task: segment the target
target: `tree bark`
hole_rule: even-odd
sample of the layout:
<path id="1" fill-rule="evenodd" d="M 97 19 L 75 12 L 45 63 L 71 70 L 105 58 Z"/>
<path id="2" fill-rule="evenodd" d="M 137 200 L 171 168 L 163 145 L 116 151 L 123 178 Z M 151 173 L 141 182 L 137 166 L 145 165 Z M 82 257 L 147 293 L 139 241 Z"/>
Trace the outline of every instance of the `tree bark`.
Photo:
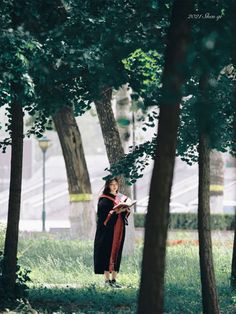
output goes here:
<path id="1" fill-rule="evenodd" d="M 12 103 L 11 114 L 12 112 L 11 131 L 12 129 L 11 137 L 12 141 L 11 150 L 11 162 L 10 185 L 7 225 L 5 242 L 4 253 L 4 260 L 2 273 L 2 277 L 6 293 L 14 295 L 15 290 L 16 276 L 17 257 L 18 237 L 19 226 L 21 197 L 22 175 L 23 146 L 23 111 L 21 106 L 16 100 Z"/>
<path id="2" fill-rule="evenodd" d="M 179 110 L 178 106 L 161 107 L 159 118 L 158 139 L 158 145 L 154 167 L 151 182 L 148 210 L 146 217 L 145 238 L 143 256 L 142 270 L 138 313 L 163 313 L 164 276 L 165 268 L 166 242 L 169 217 L 169 205 L 175 159 L 175 155 L 177 131 Z"/>
<path id="3" fill-rule="evenodd" d="M 117 125 L 112 108 L 111 102 L 112 94 L 112 90 L 113 89 L 109 88 L 103 91 L 101 100 L 95 102 L 95 104 L 101 128 L 106 149 L 108 158 L 110 165 L 116 163 L 124 154 L 124 150 L 121 141 Z M 129 255 L 133 254 L 134 250 L 135 231 L 134 228 L 134 220 L 132 210 L 129 219 L 129 224 L 126 229 L 126 237 L 123 251 L 124 255 Z M 123 177 L 121 177 L 121 192 L 131 198 L 131 191 L 130 187 L 126 185 Z"/>
<path id="4" fill-rule="evenodd" d="M 95 212 L 92 199 L 92 194 L 90 180 L 83 149 L 81 135 L 74 116 L 72 108 L 68 107 L 63 107 L 52 117 L 59 137 L 62 149 L 66 167 L 67 176 L 70 199 L 70 211 L 71 233 L 72 237 L 82 239 L 93 239 L 95 231 Z"/>
<path id="5" fill-rule="evenodd" d="M 231 271 L 231 288 L 234 290 L 236 290 L 236 210 L 235 212 L 234 231 L 234 239 L 232 256 Z M 233 42 L 233 65 L 235 68 L 236 62 L 236 21 L 235 17 L 236 7 L 236 3 L 235 0 L 232 8 L 232 12 L 235 12 L 232 15 L 233 35 L 234 33 Z M 233 133 L 234 138 L 234 142 L 236 145 L 236 85 L 234 85 L 234 122 L 233 120 L 234 126 L 234 135 Z"/>
<path id="6" fill-rule="evenodd" d="M 112 88 L 108 88 L 102 92 L 102 97 L 100 101 L 96 101 L 95 104 L 102 132 L 106 150 L 109 162 L 111 165 L 117 162 L 124 154 L 124 150 L 122 146 L 118 129 L 117 125 L 112 108 L 111 102 L 112 96 Z"/>
<path id="7" fill-rule="evenodd" d="M 206 135 L 201 133 L 199 140 L 199 178 L 198 203 L 199 201 L 198 210 L 198 224 L 199 244 L 200 266 L 201 276 L 202 292 L 202 296 L 203 314 L 213 314 L 220 313 L 216 288 L 213 260 L 212 251 L 211 231 L 210 220 L 210 192 L 209 188 L 210 184 L 210 152 L 208 140 Z"/>
<path id="8" fill-rule="evenodd" d="M 236 211 L 235 211 L 234 230 L 234 239 L 232 256 L 231 271 L 231 288 L 234 290 L 236 290 Z M 234 94 L 234 135 L 233 133 L 234 139 L 235 144 L 236 142 L 236 89 L 235 87 Z M 235 64 L 236 62 L 236 41 L 235 43 Z M 236 21 L 234 21 L 235 25 L 235 31 L 236 29 Z M 236 2 L 234 8 L 236 9 Z"/>
<path id="9" fill-rule="evenodd" d="M 169 30 L 164 69 L 162 81 L 163 82 L 162 93 L 162 101 L 160 105 L 160 110 L 158 128 L 157 147 L 150 189 L 150 195 L 146 220 L 145 236 L 142 267 L 141 281 L 139 298 L 138 313 L 158 314 L 163 313 L 164 293 L 164 283 L 165 263 L 167 232 L 169 216 L 169 208 L 171 188 L 172 184 L 176 150 L 177 134 L 179 119 L 179 105 L 181 101 L 181 87 L 185 79 L 185 75 L 183 69 L 186 62 L 186 57 L 190 34 L 190 26 L 187 18 L 192 9 L 192 1 L 185 0 L 183 1 L 175 1 L 173 7 L 172 12 L 171 25 Z"/>
<path id="10" fill-rule="evenodd" d="M 232 256 L 231 273 L 231 288 L 234 290 L 236 290 L 236 213 L 235 213 L 234 230 L 234 237 L 233 252 Z"/>

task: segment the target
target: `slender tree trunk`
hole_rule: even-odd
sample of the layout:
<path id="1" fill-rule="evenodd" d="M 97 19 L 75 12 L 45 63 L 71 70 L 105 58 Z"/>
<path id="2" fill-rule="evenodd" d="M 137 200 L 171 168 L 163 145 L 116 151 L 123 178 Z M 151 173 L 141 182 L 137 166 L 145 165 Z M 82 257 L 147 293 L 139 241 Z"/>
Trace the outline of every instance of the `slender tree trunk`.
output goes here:
<path id="1" fill-rule="evenodd" d="M 169 215 L 169 205 L 175 159 L 176 142 L 178 122 L 179 110 L 178 106 L 173 106 L 167 107 L 163 106 L 160 111 L 159 117 L 158 138 L 158 145 L 154 167 L 151 182 L 150 193 L 147 216 L 146 217 L 145 238 L 143 256 L 141 282 L 139 300 L 139 306 L 138 313 L 163 313 L 164 278 L 165 266 L 166 244 Z"/>
<path id="2" fill-rule="evenodd" d="M 102 97 L 101 101 L 96 101 L 95 104 L 101 128 L 106 149 L 108 158 L 110 165 L 111 165 L 119 161 L 120 158 L 124 156 L 124 150 L 122 146 L 121 140 L 114 114 L 112 108 L 111 102 L 112 94 L 112 89 L 110 88 L 102 93 Z M 121 188 L 123 193 L 130 197 L 131 195 L 131 190 L 129 186 L 125 185 L 124 178 L 121 178 L 122 184 Z"/>
<path id="3" fill-rule="evenodd" d="M 116 163 L 124 154 L 124 150 L 121 141 L 117 125 L 112 108 L 111 103 L 112 94 L 112 90 L 113 89 L 109 88 L 102 93 L 102 98 L 100 101 L 96 101 L 95 104 L 100 124 L 107 153 L 108 158 L 110 165 Z M 132 211 L 129 217 L 129 224 L 126 229 L 126 239 L 124 245 L 124 254 L 129 255 L 133 254 L 134 250 L 134 242 L 135 238 L 134 221 L 133 214 Z M 121 192 L 130 197 L 131 197 L 131 190 L 129 186 L 125 185 L 124 178 L 121 177 Z"/>
<path id="4" fill-rule="evenodd" d="M 60 141 L 66 166 L 70 200 L 70 211 L 71 233 L 74 238 L 85 239 L 93 239 L 95 231 L 95 212 L 92 199 L 92 194 L 90 180 L 83 149 L 81 135 L 74 116 L 72 108 L 68 107 L 64 107 L 57 112 L 54 116 L 53 119 Z"/>
<path id="5" fill-rule="evenodd" d="M 236 290 L 236 209 L 235 212 L 234 231 L 234 239 L 232 256 L 231 271 L 231 288 L 235 290 Z M 231 19 L 232 17 L 233 30 L 232 28 L 233 36 L 233 65 L 235 68 L 236 62 L 236 21 L 235 17 L 236 7 L 236 2 L 235 0 L 232 7 L 232 11 L 233 13 Z M 234 139 L 233 139 L 235 146 L 236 144 L 236 85 L 234 85 L 234 135 L 233 133 Z"/>
<path id="6" fill-rule="evenodd" d="M 122 146 L 120 137 L 117 125 L 112 108 L 111 102 L 112 96 L 112 88 L 109 88 L 102 93 L 102 98 L 100 101 L 96 101 L 95 104 L 100 124 L 106 149 L 109 162 L 112 164 L 116 163 L 124 154 L 124 150 Z"/>
<path id="7" fill-rule="evenodd" d="M 20 211 L 21 196 L 22 176 L 23 145 L 23 111 L 21 106 L 16 100 L 12 104 L 11 114 L 12 112 L 11 131 L 12 129 L 11 137 L 12 141 L 11 150 L 11 163 L 10 186 L 7 225 L 5 242 L 4 253 L 4 261 L 2 273 L 4 286 L 7 294 L 9 293 L 14 295 L 16 279 L 17 254 Z"/>
<path id="8" fill-rule="evenodd" d="M 232 256 L 231 271 L 231 288 L 234 290 L 236 290 L 236 210 L 235 210 L 234 229 L 234 239 Z M 234 136 L 234 142 L 236 145 L 236 89 L 235 87 L 234 94 Z M 235 64 L 236 62 L 236 39 L 235 41 Z M 236 29 L 236 21 L 234 21 L 235 25 L 235 31 Z M 234 8 L 236 9 L 236 2 Z"/>
<path id="9" fill-rule="evenodd" d="M 209 188 L 210 184 L 210 152 L 208 140 L 206 135 L 201 134 L 199 140 L 199 185 L 198 196 L 199 200 L 198 213 L 198 223 L 199 245 L 200 264 L 201 278 L 202 290 L 202 294 L 203 314 L 215 314 L 220 313 L 216 288 L 214 270 L 212 251 L 211 231 L 210 220 L 210 192 Z"/>
<path id="10" fill-rule="evenodd" d="M 231 274 L 231 288 L 234 290 L 236 290 L 236 212 L 235 212 L 234 229 L 234 237 L 233 252 L 232 257 Z"/>
<path id="11" fill-rule="evenodd" d="M 165 57 L 165 63 L 163 76 L 162 99 L 160 106 L 158 129 L 157 149 L 156 154 L 150 189 L 150 195 L 146 220 L 145 237 L 142 267 L 141 282 L 139 298 L 138 313 L 159 314 L 163 313 L 164 293 L 164 280 L 165 266 L 166 244 L 169 215 L 169 205 L 176 151 L 177 133 L 179 118 L 179 104 L 181 100 L 181 86 L 185 80 L 184 69 L 190 34 L 190 26 L 187 18 L 192 9 L 192 1 L 186 0 L 174 2 L 172 12 L 171 25 L 169 30 L 167 47 Z"/>

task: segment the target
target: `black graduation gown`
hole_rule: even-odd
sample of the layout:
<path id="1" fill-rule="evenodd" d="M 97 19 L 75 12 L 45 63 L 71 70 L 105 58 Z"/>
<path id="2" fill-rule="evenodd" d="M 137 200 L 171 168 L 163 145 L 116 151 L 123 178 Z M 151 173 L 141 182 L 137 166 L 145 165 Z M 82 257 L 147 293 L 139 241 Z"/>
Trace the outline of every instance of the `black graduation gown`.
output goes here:
<path id="1" fill-rule="evenodd" d="M 114 271 L 118 272 L 120 268 L 120 265 L 123 247 L 125 236 L 125 213 L 119 214 L 114 213 L 108 217 L 109 212 L 111 211 L 114 205 L 113 201 L 105 197 L 101 197 L 98 202 L 97 217 L 97 227 L 94 244 L 94 270 L 95 274 L 102 274 L 106 271 Z M 116 257 L 111 270 L 110 264 L 112 251 L 114 250 L 114 240 L 113 242 L 115 227 L 118 219 L 120 219 L 119 224 L 122 229 L 122 235 L 118 246 L 118 250 L 116 253 Z M 111 194 L 107 195 L 115 200 L 115 196 Z M 109 219 L 106 224 L 107 217 Z M 117 217 L 121 214 L 120 218 Z M 103 225 L 105 221 L 106 225 Z"/>

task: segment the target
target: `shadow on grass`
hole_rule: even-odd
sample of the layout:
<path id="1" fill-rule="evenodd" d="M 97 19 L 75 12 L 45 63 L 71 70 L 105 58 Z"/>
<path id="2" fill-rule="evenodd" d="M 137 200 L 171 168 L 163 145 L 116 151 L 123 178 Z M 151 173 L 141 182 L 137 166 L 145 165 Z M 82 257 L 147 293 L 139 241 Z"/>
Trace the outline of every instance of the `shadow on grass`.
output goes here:
<path id="1" fill-rule="evenodd" d="M 166 294 L 165 301 L 165 313 L 172 314 L 182 313 L 187 314 L 197 314 L 202 313 L 202 300 L 201 291 L 200 287 L 197 287 L 193 282 L 193 286 L 183 287 L 177 284 L 167 284 L 167 287 L 165 289 Z M 235 294 L 231 291 L 230 286 L 221 286 L 221 285 L 217 287 L 219 303 L 221 313 L 227 314 L 231 314 L 236 313 L 236 305 Z"/>
<path id="2" fill-rule="evenodd" d="M 63 313 L 67 314 L 72 313 L 76 314 L 81 313 L 136 313 L 137 307 L 137 297 L 138 289 L 134 287 L 128 287 L 120 289 L 105 288 L 97 285 L 90 285 L 90 286 L 78 288 L 66 287 L 32 287 L 29 292 L 29 301 L 32 307 L 40 313 Z M 171 314 L 184 313 L 198 314 L 202 313 L 201 296 L 201 290 L 194 287 L 189 287 L 186 289 L 178 285 L 168 284 L 165 290 L 166 291 L 165 306 L 165 313 Z M 229 287 L 220 286 L 218 289 L 221 313 L 230 314 L 235 313 L 235 301 L 233 301 L 234 296 Z"/>
<path id="3" fill-rule="evenodd" d="M 90 285 L 90 286 L 78 288 L 64 287 L 34 287 L 29 290 L 29 301 L 32 307 L 40 313 L 51 313 L 55 312 L 60 313 L 130 313 L 135 313 L 136 308 L 137 290 L 136 288 L 124 288 L 120 289 L 106 288 L 96 285 Z"/>

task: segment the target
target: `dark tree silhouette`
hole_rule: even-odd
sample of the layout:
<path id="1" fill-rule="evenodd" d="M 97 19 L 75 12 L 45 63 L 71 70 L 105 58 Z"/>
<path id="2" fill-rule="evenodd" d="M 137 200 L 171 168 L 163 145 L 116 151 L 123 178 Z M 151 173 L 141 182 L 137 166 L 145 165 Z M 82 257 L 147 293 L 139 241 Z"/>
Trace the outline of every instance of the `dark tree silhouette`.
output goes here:
<path id="1" fill-rule="evenodd" d="M 169 206 L 176 150 L 177 134 L 179 119 L 179 105 L 181 101 L 181 87 L 186 78 L 184 71 L 186 60 L 187 51 L 190 39 L 190 28 L 188 16 L 193 7 L 193 2 L 188 0 L 182 1 L 174 1 L 165 57 L 165 62 L 163 75 L 162 100 L 160 107 L 158 130 L 158 139 L 155 160 L 150 189 L 150 195 L 146 220 L 145 237 L 143 256 L 141 282 L 139 298 L 138 313 L 145 313 L 156 314 L 163 313 L 165 260 L 167 232 L 169 213 Z"/>

